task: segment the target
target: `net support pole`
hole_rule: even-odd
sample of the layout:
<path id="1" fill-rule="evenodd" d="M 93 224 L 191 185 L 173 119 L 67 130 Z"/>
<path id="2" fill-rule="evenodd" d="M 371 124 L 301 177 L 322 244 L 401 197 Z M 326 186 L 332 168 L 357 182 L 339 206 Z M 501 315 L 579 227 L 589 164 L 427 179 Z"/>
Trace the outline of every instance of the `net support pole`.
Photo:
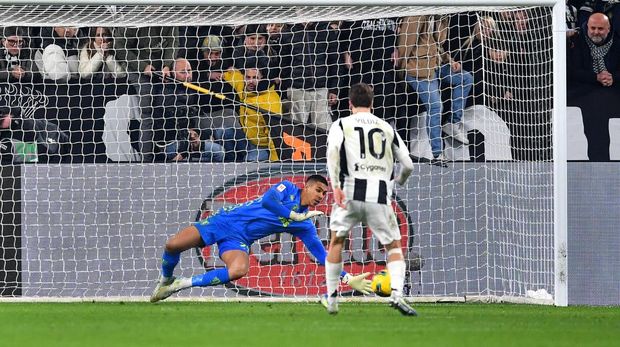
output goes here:
<path id="1" fill-rule="evenodd" d="M 567 98 L 566 93 L 566 34 L 565 11 L 565 0 L 558 0 L 553 7 L 553 120 L 553 128 L 554 194 L 554 302 L 556 306 L 568 306 L 567 273 L 567 263 L 568 259 L 567 248 L 567 132 L 566 109 Z"/>

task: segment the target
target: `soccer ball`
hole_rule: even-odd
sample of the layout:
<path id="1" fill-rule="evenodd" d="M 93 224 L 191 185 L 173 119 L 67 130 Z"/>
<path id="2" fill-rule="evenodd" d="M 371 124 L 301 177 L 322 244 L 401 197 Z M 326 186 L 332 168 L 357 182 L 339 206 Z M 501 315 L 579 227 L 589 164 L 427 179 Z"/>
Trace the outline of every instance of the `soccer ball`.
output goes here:
<path id="1" fill-rule="evenodd" d="M 371 287 L 374 292 L 379 296 L 386 297 L 391 295 L 391 278 L 386 268 L 378 273 L 374 275 L 371 283 Z"/>

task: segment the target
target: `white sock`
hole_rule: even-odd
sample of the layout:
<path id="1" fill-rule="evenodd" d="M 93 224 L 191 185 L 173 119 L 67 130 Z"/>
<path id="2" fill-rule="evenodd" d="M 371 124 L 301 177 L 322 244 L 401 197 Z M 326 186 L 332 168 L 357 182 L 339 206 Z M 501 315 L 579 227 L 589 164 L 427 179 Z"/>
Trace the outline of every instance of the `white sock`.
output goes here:
<path id="1" fill-rule="evenodd" d="M 343 262 L 337 263 L 331 263 L 326 260 L 325 267 L 326 275 L 326 279 L 327 293 L 330 298 L 332 294 L 337 291 L 340 280 L 340 275 L 342 271 L 343 267 Z"/>
<path id="2" fill-rule="evenodd" d="M 387 267 L 391 278 L 391 282 L 392 294 L 395 296 L 402 296 L 403 289 L 404 285 L 405 274 L 406 268 L 404 260 L 398 260 L 396 261 L 392 261 L 387 263 Z"/>

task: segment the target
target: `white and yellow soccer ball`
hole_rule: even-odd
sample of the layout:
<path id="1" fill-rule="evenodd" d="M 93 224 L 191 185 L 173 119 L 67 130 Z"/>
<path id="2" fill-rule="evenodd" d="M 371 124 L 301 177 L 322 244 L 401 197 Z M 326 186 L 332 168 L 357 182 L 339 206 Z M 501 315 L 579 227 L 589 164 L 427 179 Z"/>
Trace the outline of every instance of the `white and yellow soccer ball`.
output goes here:
<path id="1" fill-rule="evenodd" d="M 391 278 L 386 268 L 378 273 L 374 275 L 371 283 L 371 287 L 373 291 L 379 296 L 386 297 L 391 295 Z"/>

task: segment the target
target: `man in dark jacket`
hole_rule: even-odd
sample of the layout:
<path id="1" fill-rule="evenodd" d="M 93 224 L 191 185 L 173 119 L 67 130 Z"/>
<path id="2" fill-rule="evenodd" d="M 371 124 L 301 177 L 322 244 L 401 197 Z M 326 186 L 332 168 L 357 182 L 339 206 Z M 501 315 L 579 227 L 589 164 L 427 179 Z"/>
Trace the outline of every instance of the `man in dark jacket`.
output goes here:
<path id="1" fill-rule="evenodd" d="M 281 44 L 282 42 L 281 60 L 282 70 L 281 74 L 283 89 L 287 90 L 288 98 L 291 102 L 291 119 L 303 123 L 308 123 L 326 130 L 331 126 L 332 121 L 329 109 L 328 99 L 333 101 L 337 98 L 336 91 L 338 83 L 337 73 L 338 65 L 338 42 L 330 41 L 330 29 L 329 22 L 297 23 L 288 31 L 282 34 Z"/>
<path id="2" fill-rule="evenodd" d="M 620 107 L 618 97 L 620 82 L 620 37 L 612 31 L 609 18 L 601 13 L 594 13 L 589 18 L 587 24 L 583 29 L 582 34 L 575 36 L 569 46 L 568 65 L 568 105 L 582 108 L 585 134 L 588 140 L 588 158 L 593 161 L 609 161 L 609 147 L 610 143 L 609 126 L 609 119 L 617 116 L 616 112 Z"/>
<path id="3" fill-rule="evenodd" d="M 2 38 L 2 43 L 0 47 L 0 82 L 25 82 L 32 81 L 33 73 L 31 52 L 28 46 L 27 35 L 27 30 L 21 27 L 4 27 Z"/>

